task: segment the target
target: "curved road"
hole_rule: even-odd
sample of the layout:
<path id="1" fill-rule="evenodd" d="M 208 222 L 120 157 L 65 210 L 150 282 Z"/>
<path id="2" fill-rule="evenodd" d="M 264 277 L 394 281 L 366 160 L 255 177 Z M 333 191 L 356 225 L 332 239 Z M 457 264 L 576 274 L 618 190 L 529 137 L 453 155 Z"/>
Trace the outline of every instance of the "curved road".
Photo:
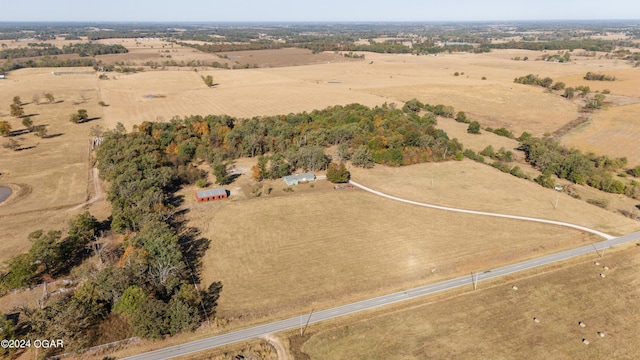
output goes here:
<path id="1" fill-rule="evenodd" d="M 473 286 L 474 282 L 478 282 L 553 263 L 593 252 L 597 252 L 616 245 L 640 239 L 640 232 L 618 237 L 613 237 L 595 230 L 572 224 L 547 220 L 458 209 L 420 203 L 402 199 L 381 193 L 353 182 L 351 184 L 384 197 L 416 205 L 479 215 L 492 216 L 547 223 L 555 225 L 567 226 L 603 236 L 606 240 L 601 242 L 505 266 L 485 271 L 481 273 L 473 274 L 390 294 L 336 307 L 253 327 L 179 345 L 165 348 L 125 358 L 131 360 L 147 360 L 166 359 L 185 355 L 225 345 L 265 336 L 269 334 L 301 327 L 306 321 L 310 324 L 419 297 L 464 286 Z"/>

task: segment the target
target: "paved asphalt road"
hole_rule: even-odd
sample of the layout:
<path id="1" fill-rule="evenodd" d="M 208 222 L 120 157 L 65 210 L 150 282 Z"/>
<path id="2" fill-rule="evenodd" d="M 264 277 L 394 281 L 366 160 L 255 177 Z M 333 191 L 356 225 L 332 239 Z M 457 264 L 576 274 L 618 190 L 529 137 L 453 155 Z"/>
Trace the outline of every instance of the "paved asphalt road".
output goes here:
<path id="1" fill-rule="evenodd" d="M 600 256 L 605 248 L 640 239 L 640 231 L 624 236 L 615 238 L 550 255 L 490 270 L 483 270 L 477 274 L 465 276 L 386 295 L 299 316 L 254 327 L 162 349 L 126 358 L 140 360 L 165 359 L 184 355 L 228 344 L 239 342 L 290 329 L 299 328 L 307 321 L 314 323 L 366 310 L 448 290 L 463 286 L 472 287 L 474 281 L 478 282 L 545 265 L 593 252 L 595 257 Z"/>
<path id="2" fill-rule="evenodd" d="M 290 329 L 299 328 L 308 321 L 310 324 L 382 306 L 463 286 L 472 287 L 474 282 L 478 282 L 545 265 L 593 252 L 602 254 L 603 249 L 623 243 L 640 239 L 640 232 L 616 238 L 596 230 L 577 225 L 550 220 L 453 208 L 421 203 L 392 196 L 366 187 L 351 180 L 352 184 L 364 190 L 393 200 L 420 206 L 484 216 L 498 217 L 537 222 L 569 227 L 599 235 L 607 240 L 558 253 L 494 269 L 486 270 L 479 269 L 479 273 L 424 286 L 344 305 L 258 326 L 162 349 L 126 358 L 139 360 L 164 359 L 181 356 L 220 346 L 243 341 Z"/>

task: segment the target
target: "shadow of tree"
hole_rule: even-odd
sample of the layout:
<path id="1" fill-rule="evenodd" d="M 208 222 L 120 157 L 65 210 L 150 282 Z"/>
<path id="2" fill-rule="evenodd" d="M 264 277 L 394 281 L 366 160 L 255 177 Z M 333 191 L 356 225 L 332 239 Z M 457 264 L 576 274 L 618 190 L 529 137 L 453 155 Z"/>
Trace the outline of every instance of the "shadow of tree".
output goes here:
<path id="1" fill-rule="evenodd" d="M 64 135 L 64 133 L 58 133 L 54 134 L 48 134 L 42 137 L 45 138 L 53 138 L 58 137 Z"/>
<path id="2" fill-rule="evenodd" d="M 201 283 L 202 259 L 206 252 L 209 248 L 211 243 L 210 239 L 200 236 L 200 230 L 194 227 L 188 227 L 182 231 L 179 239 L 179 243 L 184 257 L 191 269 L 194 283 Z"/>
<path id="3" fill-rule="evenodd" d="M 10 132 L 9 136 L 12 137 L 18 136 L 22 135 L 27 134 L 30 132 L 29 129 L 21 129 L 17 130 L 14 130 Z"/>
<path id="4" fill-rule="evenodd" d="M 217 305 L 218 300 L 223 287 L 222 282 L 216 281 L 211 284 L 207 289 L 202 291 L 202 304 L 207 313 L 210 318 L 215 317 Z"/>

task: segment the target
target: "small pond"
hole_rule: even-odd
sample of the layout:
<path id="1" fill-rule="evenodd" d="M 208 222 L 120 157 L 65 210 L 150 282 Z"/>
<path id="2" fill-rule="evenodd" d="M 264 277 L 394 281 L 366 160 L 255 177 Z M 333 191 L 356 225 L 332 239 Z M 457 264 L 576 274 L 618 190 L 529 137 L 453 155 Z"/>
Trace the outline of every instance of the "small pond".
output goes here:
<path id="1" fill-rule="evenodd" d="M 0 203 L 1 203 L 7 199 L 12 193 L 12 189 L 8 187 L 4 187 L 0 186 Z"/>

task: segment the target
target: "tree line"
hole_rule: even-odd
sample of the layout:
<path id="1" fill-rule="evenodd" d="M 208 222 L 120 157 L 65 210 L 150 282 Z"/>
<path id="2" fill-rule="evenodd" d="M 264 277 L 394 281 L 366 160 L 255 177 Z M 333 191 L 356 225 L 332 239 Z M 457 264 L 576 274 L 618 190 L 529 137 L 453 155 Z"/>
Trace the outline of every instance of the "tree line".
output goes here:
<path id="1" fill-rule="evenodd" d="M 562 146 L 555 140 L 551 138 L 536 138 L 527 133 L 523 133 L 518 139 L 520 143 L 519 149 L 525 153 L 526 161 L 542 172 L 544 177 L 555 175 L 560 178 L 568 180 L 577 184 L 585 184 L 606 192 L 636 196 L 640 193 L 640 187 L 635 181 L 625 185 L 622 181 L 616 179 L 612 173 L 623 169 L 627 164 L 627 158 L 611 158 L 607 156 L 598 156 L 594 154 L 584 154 L 580 151 L 575 149 L 568 149 Z"/>
<path id="2" fill-rule="evenodd" d="M 186 165 L 196 157 L 207 161 L 213 165 L 241 157 L 264 157 L 258 178 L 274 178 L 287 175 L 297 170 L 313 171 L 326 169 L 331 159 L 324 154 L 325 148 L 332 145 L 340 148 L 342 160 L 352 158 L 354 165 L 368 167 L 375 163 L 397 166 L 430 161 L 452 160 L 463 147 L 456 139 L 450 139 L 444 131 L 435 127 L 436 115 L 432 112 L 421 113 L 414 111 L 397 109 L 387 104 L 373 108 L 357 104 L 336 106 L 321 110 L 294 114 L 237 119 L 227 116 L 193 116 L 173 119 L 165 123 L 145 122 L 137 126 L 137 131 L 150 135 L 162 146 L 172 162 L 177 166 Z M 442 110 L 443 106 L 435 106 L 434 111 Z"/>
<path id="3" fill-rule="evenodd" d="M 52 44 L 48 43 L 30 43 L 27 47 L 23 47 L 0 50 L 0 59 L 11 59 L 28 57 L 49 56 L 68 54 L 77 54 L 82 57 L 109 54 L 127 53 L 128 51 L 124 46 L 117 44 L 110 45 L 94 43 L 80 43 L 65 45 L 59 48 Z"/>
<path id="4" fill-rule="evenodd" d="M 575 49 L 583 49 L 589 51 L 594 51 L 609 52 L 614 50 L 619 45 L 614 41 L 598 39 L 587 39 L 569 39 L 545 41 L 511 41 L 500 43 L 493 43 L 486 45 L 492 49 L 519 49 L 539 51 L 548 50 L 564 50 L 568 49 L 572 51 Z"/>
<path id="5" fill-rule="evenodd" d="M 1 65 L 0 66 L 0 73 L 6 73 L 10 71 L 25 68 L 48 67 L 89 67 L 98 65 L 100 63 L 92 58 L 59 59 L 55 56 L 46 56 L 38 58 L 34 58 L 23 60 L 14 60 L 8 61 Z"/>
<path id="6" fill-rule="evenodd" d="M 119 338 L 134 335 L 149 338 L 157 338 L 193 329 L 212 314 L 222 285 L 215 283 L 208 289 L 198 290 L 195 286 L 199 278 L 199 261 L 210 240 L 200 237 L 196 229 L 184 227 L 176 209 L 180 202 L 173 194 L 182 185 L 203 178 L 204 174 L 192 166 L 176 166 L 157 138 L 142 132 L 127 134 L 121 125 L 115 130 L 106 132 L 97 154 L 100 176 L 110 184 L 106 196 L 113 206 L 110 220 L 99 223 L 88 213 L 81 214 L 70 222 L 67 237 L 60 231 L 35 231 L 27 237 L 32 244 L 29 252 L 12 257 L 0 277 L 0 290 L 6 291 L 36 284 L 46 279 L 54 279 L 74 273 L 85 274 L 74 280 L 79 284 L 74 290 L 42 302 L 38 308 L 24 307 L 20 310 L 26 317 L 26 327 L 14 336 L 26 338 L 65 338 L 65 352 L 81 349 L 94 344 L 104 335 L 96 329 L 116 323 L 125 325 L 118 334 L 110 334 Z M 95 255 L 99 264 L 87 271 L 71 270 L 91 254 Z M 99 239 L 112 238 L 108 232 L 124 234 L 122 244 L 110 246 Z M 56 349 L 49 349 L 45 355 L 51 355 Z"/>

